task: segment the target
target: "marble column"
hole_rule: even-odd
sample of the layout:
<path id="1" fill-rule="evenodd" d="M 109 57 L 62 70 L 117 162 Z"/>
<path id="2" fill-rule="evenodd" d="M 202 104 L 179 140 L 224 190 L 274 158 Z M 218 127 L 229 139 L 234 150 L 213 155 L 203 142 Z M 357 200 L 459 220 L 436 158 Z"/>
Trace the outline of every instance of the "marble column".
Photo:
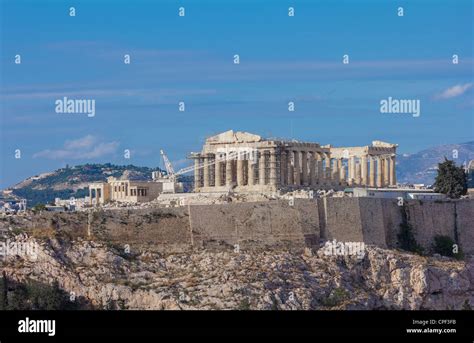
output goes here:
<path id="1" fill-rule="evenodd" d="M 337 185 L 339 182 L 339 172 L 337 159 L 330 159 L 331 169 L 331 177 L 332 183 Z"/>
<path id="2" fill-rule="evenodd" d="M 332 168 L 331 163 L 331 159 L 329 154 L 325 154 L 325 171 L 324 175 L 325 175 L 326 184 L 331 184 Z"/>
<path id="3" fill-rule="evenodd" d="M 222 164 L 220 160 L 220 156 L 221 155 L 217 154 L 215 156 L 215 187 L 220 187 L 222 184 L 222 172 L 221 170 Z"/>
<path id="4" fill-rule="evenodd" d="M 356 163 L 355 156 L 351 156 L 349 160 L 349 181 L 351 185 L 353 185 L 355 184 L 356 172 Z"/>
<path id="5" fill-rule="evenodd" d="M 390 183 L 390 158 L 385 156 L 383 165 L 384 171 L 384 177 L 383 184 L 384 186 L 388 186 Z"/>
<path id="6" fill-rule="evenodd" d="M 356 170 L 355 183 L 356 185 L 360 185 L 361 183 L 361 163 L 357 163 L 356 166 Z"/>
<path id="7" fill-rule="evenodd" d="M 265 185 L 266 178 L 265 175 L 265 169 L 266 165 L 265 160 L 265 152 L 264 150 L 260 150 L 258 173 L 259 173 L 259 184 L 263 186 L 264 185 Z"/>
<path id="8" fill-rule="evenodd" d="M 343 159 L 339 158 L 337 159 L 336 160 L 337 166 L 336 177 L 336 181 L 338 181 L 341 185 L 343 182 L 342 173 L 341 175 L 343 165 L 342 164 L 342 160 Z"/>
<path id="9" fill-rule="evenodd" d="M 248 168 L 247 170 L 248 174 L 247 179 L 247 183 L 250 187 L 251 186 L 255 184 L 255 171 L 256 161 L 250 157 L 248 161 Z"/>
<path id="10" fill-rule="evenodd" d="M 208 162 L 209 164 L 209 156 L 207 155 L 205 155 L 203 159 L 203 164 L 204 162 L 203 169 L 203 186 L 205 187 L 209 187 L 210 183 L 210 178 L 209 167 Z"/>
<path id="11" fill-rule="evenodd" d="M 239 155 L 237 158 L 237 165 L 236 169 L 237 179 L 237 185 L 239 186 L 243 186 L 244 184 L 244 163 L 243 156 Z"/>
<path id="12" fill-rule="evenodd" d="M 377 157 L 377 180 L 376 184 L 379 188 L 383 186 L 383 174 L 382 159 L 381 157 Z"/>
<path id="13" fill-rule="evenodd" d="M 269 184 L 272 186 L 276 187 L 278 183 L 277 176 L 277 164 L 276 153 L 274 149 L 270 151 L 270 157 L 269 166 L 270 170 L 269 175 Z"/>
<path id="14" fill-rule="evenodd" d="M 228 155 L 227 155 L 225 163 L 226 167 L 226 185 L 227 187 L 231 187 L 233 184 L 233 166 L 232 168 L 233 160 L 231 159 L 229 159 Z"/>
<path id="15" fill-rule="evenodd" d="M 199 189 L 200 187 L 200 171 L 199 164 L 200 160 L 197 156 L 195 159 L 194 157 L 194 186 L 195 190 Z"/>
<path id="16" fill-rule="evenodd" d="M 301 177 L 300 158 L 300 152 L 298 151 L 294 151 L 294 183 L 296 186 L 300 186 L 301 184 Z"/>
<path id="17" fill-rule="evenodd" d="M 287 184 L 291 186 L 295 185 L 294 184 L 294 168 L 292 162 L 293 164 L 294 153 L 291 151 L 287 151 Z"/>
<path id="18" fill-rule="evenodd" d="M 375 187 L 376 185 L 375 178 L 376 172 L 375 161 L 375 157 L 373 156 L 369 156 L 369 186 L 371 187 Z"/>
<path id="19" fill-rule="evenodd" d="M 346 170 L 343 161 L 345 159 L 341 158 L 340 161 L 341 166 L 340 171 L 340 176 L 341 184 L 346 184 Z"/>
<path id="20" fill-rule="evenodd" d="M 302 185 L 306 186 L 309 184 L 308 181 L 308 165 L 307 163 L 308 155 L 307 151 L 302 151 L 301 154 L 301 171 L 302 171 L 301 175 L 302 181 L 301 179 Z"/>
<path id="21" fill-rule="evenodd" d="M 361 166 L 361 185 L 366 186 L 367 186 L 368 182 L 367 163 L 367 156 L 363 155 L 360 160 Z"/>
<path id="22" fill-rule="evenodd" d="M 318 153 L 317 156 L 317 168 L 318 174 L 317 176 L 318 180 L 318 184 L 323 184 L 325 180 L 323 167 L 323 163 L 322 154 Z"/>
<path id="23" fill-rule="evenodd" d="M 284 186 L 287 184 L 288 175 L 287 177 L 287 170 L 288 166 L 287 159 L 287 155 L 286 151 L 281 151 L 280 154 L 280 183 L 283 187 Z"/>
<path id="24" fill-rule="evenodd" d="M 316 172 L 316 165 L 317 163 L 316 152 L 312 152 L 309 157 L 309 163 L 310 175 L 309 177 L 310 181 L 310 185 L 314 187 L 317 183 Z"/>
<path id="25" fill-rule="evenodd" d="M 392 186 L 396 186 L 397 183 L 396 178 L 396 169 L 395 167 L 396 163 L 395 156 L 391 156 L 390 159 L 390 185 Z"/>

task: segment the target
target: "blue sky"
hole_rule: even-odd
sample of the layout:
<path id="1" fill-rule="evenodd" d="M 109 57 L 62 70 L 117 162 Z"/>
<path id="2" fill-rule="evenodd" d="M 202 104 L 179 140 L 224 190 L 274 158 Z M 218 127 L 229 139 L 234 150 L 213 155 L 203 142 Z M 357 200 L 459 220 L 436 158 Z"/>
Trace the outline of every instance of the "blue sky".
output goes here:
<path id="1" fill-rule="evenodd" d="M 29 176 L 65 166 L 93 162 L 162 166 L 159 150 L 164 149 L 178 169 L 187 165 L 186 154 L 199 149 L 207 136 L 230 129 L 247 131 L 269 137 L 293 138 L 338 146 L 366 145 L 375 139 L 398 143 L 400 153 L 409 153 L 440 144 L 473 141 L 474 88 L 473 83 L 473 4 L 472 0 L 394 1 L 236 1 L 22 1 L 0 0 L 1 38 L 1 139 L 0 188 L 7 187 Z M 380 101 L 389 97 L 421 100 L 421 116 L 416 118 L 408 114 L 380 114 Z M 96 116 L 55 113 L 55 101 L 65 96 L 71 99 L 95 99 Z M 123 64 L 123 54 L 131 54 L 131 65 Z M 177 111 L 180 100 L 186 103 L 186 112 Z M 287 104 L 294 100 L 296 110 L 288 113 Z M 295 17 L 288 17 L 288 6 L 295 7 Z M 240 54 L 240 65 L 233 64 L 233 54 Z M 123 158 L 124 149 L 132 150 L 131 159 Z M 186 17 L 178 17 L 178 9 L 185 6 Z M 342 64 L 343 54 L 349 54 L 350 64 Z M 459 55 L 459 65 L 452 64 L 452 54 Z M 76 7 L 76 17 L 69 17 L 70 6 Z M 399 5 L 404 8 L 404 17 L 396 16 Z M 21 149 L 22 159 L 15 159 L 15 149 Z M 22 64 L 16 65 L 13 58 L 21 54 Z"/>

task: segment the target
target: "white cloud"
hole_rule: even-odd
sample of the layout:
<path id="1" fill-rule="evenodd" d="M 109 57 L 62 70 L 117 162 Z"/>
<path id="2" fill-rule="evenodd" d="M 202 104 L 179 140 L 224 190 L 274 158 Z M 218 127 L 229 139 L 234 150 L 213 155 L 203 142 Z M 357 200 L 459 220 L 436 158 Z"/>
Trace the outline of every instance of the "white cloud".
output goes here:
<path id="1" fill-rule="evenodd" d="M 74 140 L 69 140 L 64 143 L 65 148 L 70 150 L 84 148 L 86 149 L 91 147 L 93 144 L 97 142 L 97 138 L 91 135 L 88 135 L 81 138 Z"/>
<path id="2" fill-rule="evenodd" d="M 101 89 L 80 89 L 63 91 L 58 88 L 53 90 L 39 91 L 34 90 L 20 91 L 0 90 L 0 99 L 9 100 L 17 100 L 46 99 L 52 100 L 61 99 L 64 97 L 75 98 L 106 98 L 129 97 L 134 97 L 147 99 L 166 98 L 200 95 L 212 95 L 218 92 L 214 89 L 173 89 L 151 88 L 145 89 L 141 88 L 129 89 L 117 89 L 113 88 Z"/>
<path id="3" fill-rule="evenodd" d="M 115 153 L 120 143 L 114 141 L 110 142 L 101 142 L 98 138 L 91 135 L 88 135 L 78 139 L 66 141 L 61 149 L 48 149 L 38 152 L 33 155 L 34 158 L 43 158 L 56 160 L 61 159 L 94 159 L 106 156 Z"/>
<path id="4" fill-rule="evenodd" d="M 457 97 L 463 94 L 473 86 L 473 84 L 471 83 L 467 83 L 465 84 L 459 84 L 449 88 L 445 90 L 436 97 L 439 99 L 448 99 L 452 98 Z"/>

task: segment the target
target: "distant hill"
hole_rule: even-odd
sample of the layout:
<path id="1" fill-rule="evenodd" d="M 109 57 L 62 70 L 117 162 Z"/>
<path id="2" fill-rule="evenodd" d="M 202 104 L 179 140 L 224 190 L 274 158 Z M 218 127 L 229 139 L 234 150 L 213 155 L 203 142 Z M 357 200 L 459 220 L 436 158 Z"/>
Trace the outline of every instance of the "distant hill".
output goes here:
<path id="1" fill-rule="evenodd" d="M 55 171 L 30 177 L 10 188 L 15 196 L 26 198 L 28 202 L 28 206 L 33 206 L 39 203 L 48 203 L 53 201 L 57 197 L 64 199 L 72 197 L 80 198 L 88 195 L 88 184 L 92 182 L 101 181 L 106 181 L 108 176 L 120 177 L 123 175 L 133 179 L 146 180 L 151 180 L 152 171 L 163 171 L 159 168 L 139 167 L 132 165 L 120 166 L 108 163 L 104 164 L 88 164 L 71 167 L 62 168 Z"/>
<path id="2" fill-rule="evenodd" d="M 437 174 L 437 169 L 438 163 L 443 161 L 445 157 L 456 162 L 457 165 L 463 165 L 465 162 L 467 166 L 470 160 L 474 160 L 474 141 L 465 143 L 442 145 L 426 149 L 416 153 L 397 157 L 398 161 L 397 166 L 397 178 L 399 183 L 422 183 L 426 185 L 430 185 L 434 183 L 435 178 Z M 453 159 L 453 150 L 458 150 L 458 159 Z"/>

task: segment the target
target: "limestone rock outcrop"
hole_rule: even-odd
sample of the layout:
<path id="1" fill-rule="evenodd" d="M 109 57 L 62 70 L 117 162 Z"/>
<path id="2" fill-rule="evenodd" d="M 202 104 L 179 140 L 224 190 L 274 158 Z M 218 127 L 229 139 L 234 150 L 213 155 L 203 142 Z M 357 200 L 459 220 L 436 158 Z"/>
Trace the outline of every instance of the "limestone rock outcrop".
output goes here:
<path id="1" fill-rule="evenodd" d="M 66 291 L 87 299 L 97 308 L 110 308 L 112 303 L 116 309 L 249 309 L 267 310 L 278 309 L 286 310 L 308 309 L 403 309 L 407 310 L 430 309 L 440 310 L 465 308 L 474 305 L 474 261 L 472 257 L 462 261 L 436 256 L 426 257 L 368 246 L 362 259 L 345 256 L 326 256 L 323 249 L 315 250 L 307 248 L 302 251 L 270 250 L 212 252 L 201 249 L 189 252 L 167 254 L 145 251 L 123 251 L 100 242 L 80 240 L 67 242 L 50 239 L 38 242 L 37 257 L 6 256 L 0 266 L 7 276 L 20 282 L 29 278 L 51 284 L 55 281 Z M 32 238 L 23 238 L 29 242 L 34 242 Z"/>

